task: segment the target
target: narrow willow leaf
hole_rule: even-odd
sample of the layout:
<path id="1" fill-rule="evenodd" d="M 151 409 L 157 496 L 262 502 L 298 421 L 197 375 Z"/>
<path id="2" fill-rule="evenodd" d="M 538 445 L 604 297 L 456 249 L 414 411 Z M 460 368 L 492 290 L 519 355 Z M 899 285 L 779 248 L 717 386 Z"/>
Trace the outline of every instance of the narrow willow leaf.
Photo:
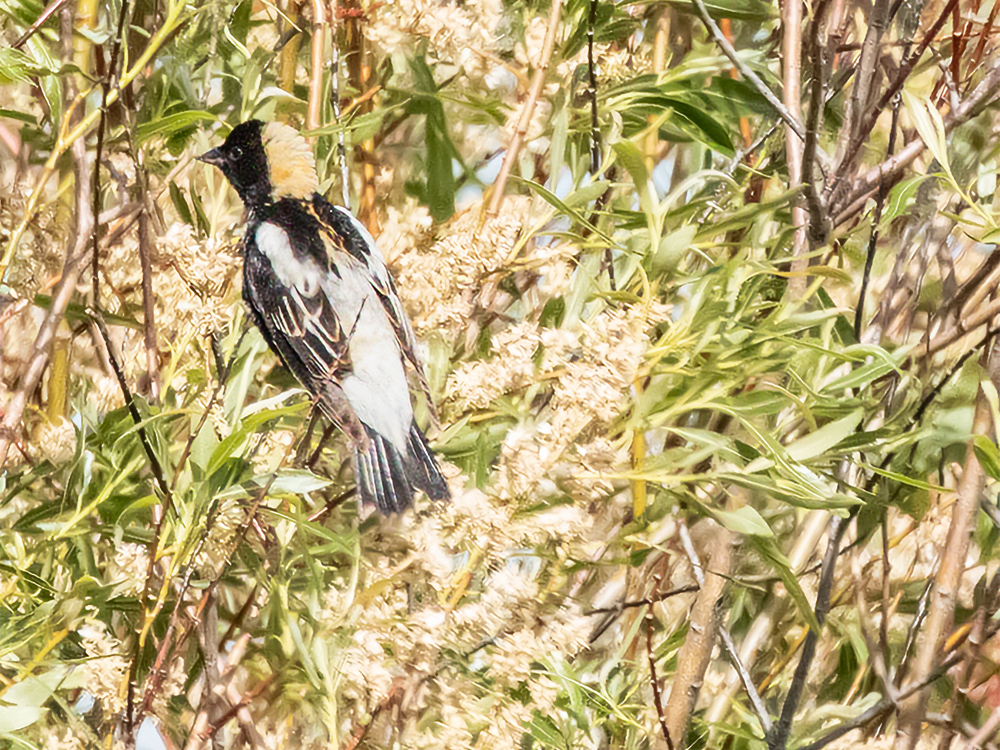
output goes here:
<path id="1" fill-rule="evenodd" d="M 863 410 L 859 407 L 846 416 L 822 427 L 787 445 L 786 449 L 790 458 L 797 461 L 806 461 L 825 453 L 848 437 L 853 434 L 863 418 Z"/>
<path id="2" fill-rule="evenodd" d="M 773 532 L 767 523 L 755 508 L 749 505 L 745 505 L 734 511 L 722 510 L 713 508 L 707 509 L 708 513 L 727 529 L 744 535 L 766 537 L 774 537 Z"/>
<path id="3" fill-rule="evenodd" d="M 779 549 L 774 539 L 751 535 L 748 539 L 756 550 L 773 568 L 786 588 L 800 614 L 813 632 L 819 635 L 820 629 L 814 610 L 801 586 L 798 581 L 796 574 L 791 568 L 791 563 Z"/>

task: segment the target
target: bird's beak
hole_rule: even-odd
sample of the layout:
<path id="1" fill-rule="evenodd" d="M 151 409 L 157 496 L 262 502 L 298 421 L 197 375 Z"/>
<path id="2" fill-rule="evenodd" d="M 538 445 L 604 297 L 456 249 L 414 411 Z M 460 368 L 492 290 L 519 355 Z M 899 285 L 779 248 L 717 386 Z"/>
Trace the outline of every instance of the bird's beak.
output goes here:
<path id="1" fill-rule="evenodd" d="M 219 148 L 214 148 L 196 157 L 196 159 L 205 163 L 221 168 L 226 160 L 225 157 Z"/>

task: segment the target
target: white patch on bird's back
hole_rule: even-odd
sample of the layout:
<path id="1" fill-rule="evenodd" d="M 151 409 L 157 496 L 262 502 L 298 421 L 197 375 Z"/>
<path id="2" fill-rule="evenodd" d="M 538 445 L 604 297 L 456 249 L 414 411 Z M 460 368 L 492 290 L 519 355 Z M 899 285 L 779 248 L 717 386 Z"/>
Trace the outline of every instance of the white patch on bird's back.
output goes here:
<path id="1" fill-rule="evenodd" d="M 359 419 L 380 434 L 405 455 L 407 451 L 407 437 L 413 418 L 409 389 L 399 343 L 388 315 L 380 302 L 370 279 L 368 269 L 353 257 L 339 252 L 334 260 L 340 275 L 330 274 L 325 277 L 324 289 L 332 304 L 342 327 L 350 336 L 347 343 L 352 373 L 342 381 L 342 388 Z"/>
<path id="2" fill-rule="evenodd" d="M 406 346 L 413 352 L 416 348 L 416 339 L 409 320 L 401 301 L 395 293 L 391 278 L 382 254 L 376 241 L 364 225 L 346 209 L 340 206 L 333 207 L 348 218 L 354 227 L 365 241 L 369 250 L 367 264 L 369 270 L 378 281 L 381 289 L 385 292 L 389 292 L 387 303 L 391 305 L 393 314 L 401 323 L 404 334 Z"/>
<path id="3" fill-rule="evenodd" d="M 258 249 L 269 261 L 279 280 L 285 287 L 296 290 L 305 297 L 312 297 L 321 289 L 323 278 L 326 274 L 314 261 L 308 258 L 300 260 L 292 249 L 288 235 L 281 227 L 269 222 L 264 222 L 256 229 L 255 238 Z"/>
<path id="4" fill-rule="evenodd" d="M 367 244 L 369 261 L 367 264 L 372 274 L 381 284 L 388 286 L 390 279 L 382 253 L 375 240 L 366 227 L 352 215 L 350 211 L 341 206 L 334 206 L 334 208 L 348 218 L 354 228 L 361 236 Z"/>

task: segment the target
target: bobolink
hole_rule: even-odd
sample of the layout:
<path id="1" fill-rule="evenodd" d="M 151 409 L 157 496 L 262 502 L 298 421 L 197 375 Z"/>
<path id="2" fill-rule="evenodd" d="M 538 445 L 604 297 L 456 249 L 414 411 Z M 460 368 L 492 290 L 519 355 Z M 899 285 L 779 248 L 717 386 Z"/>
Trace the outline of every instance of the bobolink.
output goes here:
<path id="1" fill-rule="evenodd" d="M 371 235 L 346 209 L 333 205 L 317 193 L 318 181 L 313 154 L 305 139 L 288 125 L 250 120 L 234 128 L 224 143 L 197 158 L 220 168 L 243 201 L 247 214 L 244 254 L 243 298 L 257 327 L 281 360 L 315 398 L 323 414 L 346 433 L 353 444 L 355 476 L 363 504 L 373 504 L 384 513 L 400 512 L 412 503 L 415 488 L 422 490 L 433 500 L 446 500 L 450 494 L 437 462 L 414 418 L 406 370 L 407 363 L 425 384 L 416 354 L 416 340 L 380 251 Z"/>

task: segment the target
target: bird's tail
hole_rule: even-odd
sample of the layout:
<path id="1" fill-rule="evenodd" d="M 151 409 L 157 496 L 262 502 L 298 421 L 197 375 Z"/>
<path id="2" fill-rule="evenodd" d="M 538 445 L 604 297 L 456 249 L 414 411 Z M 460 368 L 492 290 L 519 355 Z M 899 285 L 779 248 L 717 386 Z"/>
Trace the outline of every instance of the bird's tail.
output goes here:
<path id="1" fill-rule="evenodd" d="M 431 500 L 448 500 L 450 496 L 446 481 L 424 435 L 414 421 L 409 431 L 406 456 L 374 429 L 364 426 L 369 439 L 367 449 L 359 447 L 355 449 L 355 462 L 357 483 L 362 502 L 367 505 L 374 504 L 379 511 L 385 514 L 403 511 L 412 504 L 415 489 L 423 490 Z"/>

